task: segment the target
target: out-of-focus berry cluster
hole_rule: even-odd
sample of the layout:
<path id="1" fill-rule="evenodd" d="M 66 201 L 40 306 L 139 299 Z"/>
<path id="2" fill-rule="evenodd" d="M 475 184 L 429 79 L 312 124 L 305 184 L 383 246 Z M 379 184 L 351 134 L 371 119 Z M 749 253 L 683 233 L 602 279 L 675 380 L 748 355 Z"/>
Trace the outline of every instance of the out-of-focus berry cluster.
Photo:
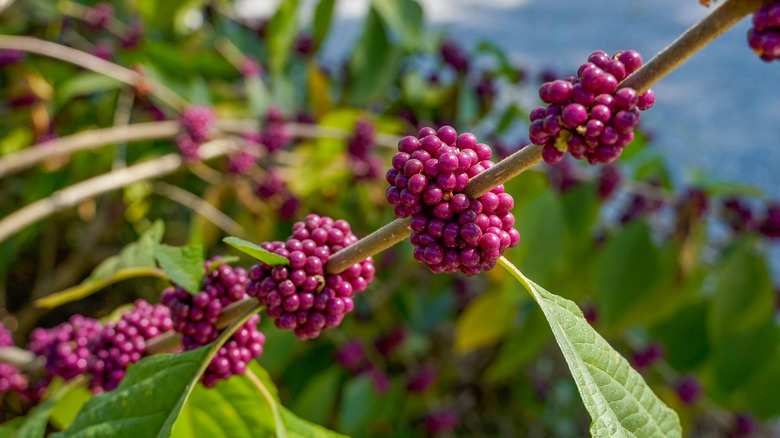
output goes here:
<path id="1" fill-rule="evenodd" d="M 347 148 L 349 156 L 349 161 L 356 180 L 369 179 L 375 179 L 380 177 L 384 166 L 380 157 L 373 152 L 376 138 L 376 129 L 373 123 L 364 118 L 359 118 L 355 124 L 353 134 L 348 140 Z"/>
<path id="2" fill-rule="evenodd" d="M 207 106 L 195 105 L 187 108 L 183 110 L 180 117 L 180 121 L 183 131 L 177 135 L 175 142 L 177 147 L 185 162 L 194 162 L 200 159 L 198 151 L 201 144 L 211 139 L 212 133 L 216 119 L 216 115 L 212 107 Z"/>

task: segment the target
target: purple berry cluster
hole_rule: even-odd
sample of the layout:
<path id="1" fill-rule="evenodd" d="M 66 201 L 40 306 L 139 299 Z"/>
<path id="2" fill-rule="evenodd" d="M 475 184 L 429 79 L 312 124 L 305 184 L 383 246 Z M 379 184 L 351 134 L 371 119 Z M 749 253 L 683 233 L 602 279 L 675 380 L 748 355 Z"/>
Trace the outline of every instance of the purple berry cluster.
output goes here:
<path id="1" fill-rule="evenodd" d="M 9 364 L 0 362 L 0 395 L 10 391 L 23 391 L 27 389 L 27 381 L 17 368 Z M 10 347 L 15 346 L 11 332 L 0 323 L 0 347 Z"/>
<path id="2" fill-rule="evenodd" d="M 114 9 L 110 3 L 98 3 L 86 11 L 85 20 L 88 26 L 95 30 L 105 30 L 112 24 L 114 17 Z"/>
<path id="3" fill-rule="evenodd" d="M 208 106 L 190 106 L 182 111 L 180 118 L 180 122 L 184 131 L 177 135 L 175 141 L 183 159 L 187 162 L 193 162 L 199 160 L 198 150 L 201 144 L 209 140 L 216 120 L 216 115 L 212 107 Z"/>
<path id="4" fill-rule="evenodd" d="M 428 127 L 421 129 L 417 137 L 407 136 L 398 142 L 398 152 L 392 159 L 392 168 L 387 171 L 386 179 L 390 185 L 385 193 L 388 203 L 394 206 L 394 214 L 400 218 L 411 217 L 411 243 L 415 246 L 414 257 L 435 273 L 460 271 L 468 276 L 492 269 L 500 256 L 507 248 L 516 246 L 521 238 L 514 228 L 515 219 L 511 212 L 515 202 L 501 184 L 475 201 L 463 193 L 470 179 L 495 164 L 489 160 L 493 152 L 489 145 L 478 143 L 474 134 L 466 133 L 459 135 L 451 126 L 443 126 L 437 131 Z"/>
<path id="5" fill-rule="evenodd" d="M 135 48 L 139 45 L 145 34 L 144 22 L 139 19 L 133 19 L 128 25 L 124 34 L 119 37 L 119 41 L 121 46 L 126 49 L 131 49 Z"/>
<path id="6" fill-rule="evenodd" d="M 282 149 L 292 141 L 292 137 L 289 133 L 285 124 L 286 120 L 281 110 L 277 107 L 271 107 L 266 114 L 264 119 L 263 128 L 261 132 L 261 142 L 267 149 L 269 153 Z"/>
<path id="7" fill-rule="evenodd" d="M 128 366 L 138 361 L 147 355 L 146 341 L 173 329 L 170 309 L 162 304 L 152 305 L 143 300 L 136 300 L 134 309 L 123 314 L 118 322 L 109 322 L 104 328 L 103 332 L 94 347 L 94 356 L 89 367 L 92 377 L 89 385 L 94 394 L 115 389 L 124 377 Z"/>
<path id="8" fill-rule="evenodd" d="M 161 303 L 170 308 L 174 330 L 182 335 L 182 341 L 185 351 L 214 342 L 221 333 L 215 326 L 223 308 L 232 303 L 246 298 L 246 285 L 248 281 L 248 276 L 246 270 L 240 267 L 235 269 L 226 264 L 222 264 L 210 271 L 212 263 L 218 260 L 218 258 L 205 262 L 206 274 L 203 281 L 202 290 L 194 296 L 179 286 L 171 287 L 162 292 Z"/>
<path id="9" fill-rule="evenodd" d="M 774 2 L 762 6 L 753 16 L 753 26 L 748 32 L 747 36 L 749 45 L 760 57 L 763 61 L 768 62 L 775 60 L 780 60 L 780 1 L 775 0 Z"/>
<path id="10" fill-rule="evenodd" d="M 358 240 L 351 230 L 349 223 L 343 220 L 335 221 L 329 217 L 309 214 L 304 221 L 294 223 L 292 236 L 286 241 L 265 242 L 261 246 L 266 250 L 288 258 L 289 266 L 272 266 L 262 263 L 251 268 L 247 293 L 267 306 L 266 313 L 274 320 L 277 328 L 293 330 L 300 339 L 316 338 L 325 328 L 338 326 L 345 315 L 354 309 L 353 299 L 356 293 L 364 291 L 374 278 L 375 270 L 372 257 L 353 265 L 340 274 L 325 274 L 325 267 L 330 255 L 354 243 Z"/>
<path id="11" fill-rule="evenodd" d="M 26 52 L 20 50 L 10 49 L 0 49 L 0 67 L 7 67 L 17 63 L 24 59 L 26 55 Z"/>
<path id="12" fill-rule="evenodd" d="M 97 320 L 74 314 L 68 321 L 50 329 L 36 328 L 31 334 L 27 349 L 39 356 L 45 357 L 46 363 L 46 371 L 49 376 L 59 376 L 67 380 L 74 378 L 89 371 L 89 364 L 95 346 L 103 331 L 103 325 Z"/>
<path id="13" fill-rule="evenodd" d="M 468 71 L 469 65 L 469 60 L 467 55 L 465 52 L 455 41 L 447 39 L 441 43 L 440 51 L 443 61 L 447 64 L 451 66 L 456 70 L 460 72 L 464 72 Z"/>
<path id="14" fill-rule="evenodd" d="M 300 200 L 290 191 L 279 167 L 273 166 L 268 168 L 264 178 L 255 186 L 255 193 L 261 198 L 267 200 L 271 200 L 278 203 L 277 211 L 282 219 L 288 220 L 294 217 L 300 203 Z"/>
<path id="15" fill-rule="evenodd" d="M 369 179 L 375 179 L 381 176 L 383 168 L 382 160 L 376 155 L 372 153 L 376 137 L 376 129 L 373 123 L 366 119 L 360 117 L 355 124 L 353 135 L 348 140 L 348 150 L 351 166 L 356 179 L 358 180 Z"/>
<path id="16" fill-rule="evenodd" d="M 211 266 L 218 258 L 205 262 L 206 273 L 202 289 L 197 295 L 192 295 L 178 286 L 164 290 L 160 301 L 170 309 L 174 330 L 182 335 L 182 343 L 185 351 L 195 349 L 215 341 L 222 332 L 215 326 L 223 308 L 232 303 L 247 298 L 246 285 L 249 279 L 246 270 L 242 268 L 235 268 L 223 263 L 211 271 Z M 248 362 L 262 354 L 265 337 L 257 328 L 259 317 L 255 316 L 243 325 L 218 351 L 201 378 L 206 387 L 213 387 L 218 381 L 227 379 L 233 375 L 244 373 Z"/>
<path id="17" fill-rule="evenodd" d="M 110 42 L 102 41 L 97 43 L 96 43 L 91 52 L 92 55 L 107 61 L 111 61 L 114 56 L 114 49 Z"/>
<path id="18" fill-rule="evenodd" d="M 232 153 L 229 157 L 227 167 L 229 173 L 236 175 L 244 175 L 248 174 L 257 162 L 257 156 L 249 150 L 242 149 Z"/>
<path id="19" fill-rule="evenodd" d="M 654 104 L 655 98 L 652 89 L 640 94 L 635 90 L 627 87 L 618 89 L 618 84 L 642 65 L 642 57 L 637 51 L 617 52 L 611 59 L 604 51 L 597 51 L 590 54 L 588 61 L 580 66 L 576 77 L 571 76 L 563 80 L 556 80 L 544 83 L 540 88 L 539 97 L 549 106 L 535 108 L 530 114 L 529 138 L 533 144 L 544 146 L 542 153 L 544 160 L 551 164 L 559 162 L 567 151 L 576 159 L 587 159 L 591 165 L 614 162 L 621 154 L 623 149 L 633 141 L 634 131 L 640 120 L 640 111 L 648 109 Z"/>

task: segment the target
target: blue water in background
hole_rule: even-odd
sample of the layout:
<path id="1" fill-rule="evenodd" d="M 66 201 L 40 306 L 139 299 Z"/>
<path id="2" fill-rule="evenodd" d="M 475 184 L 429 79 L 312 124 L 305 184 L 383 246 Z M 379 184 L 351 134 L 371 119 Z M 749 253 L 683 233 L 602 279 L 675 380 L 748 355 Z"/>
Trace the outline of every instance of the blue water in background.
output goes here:
<path id="1" fill-rule="evenodd" d="M 699 170 L 720 181 L 747 183 L 762 189 L 770 199 L 780 193 L 780 180 L 777 176 L 780 160 L 780 62 L 768 64 L 761 61 L 748 48 L 745 35 L 750 26 L 750 19 L 745 19 L 699 52 L 653 87 L 656 94 L 656 107 L 643 114 L 642 125 L 656 133 L 656 145 L 669 159 L 676 180 L 689 183 L 693 173 Z M 565 75 L 573 73 L 593 50 L 603 50 L 609 53 L 633 48 L 643 54 L 646 61 L 710 11 L 695 0 L 632 0 L 607 0 L 580 2 L 556 0 L 422 0 L 427 24 L 433 29 L 445 31 L 467 48 L 489 39 L 507 52 L 510 58 L 528 70 L 532 77 L 547 67 Z M 368 0 L 338 0 L 334 26 L 323 52 L 324 60 L 343 60 L 362 31 L 362 20 L 368 8 Z M 275 10 L 276 1 L 247 0 L 239 3 L 240 10 L 249 15 L 265 15 Z M 303 1 L 304 21 L 308 23 L 315 1 Z"/>

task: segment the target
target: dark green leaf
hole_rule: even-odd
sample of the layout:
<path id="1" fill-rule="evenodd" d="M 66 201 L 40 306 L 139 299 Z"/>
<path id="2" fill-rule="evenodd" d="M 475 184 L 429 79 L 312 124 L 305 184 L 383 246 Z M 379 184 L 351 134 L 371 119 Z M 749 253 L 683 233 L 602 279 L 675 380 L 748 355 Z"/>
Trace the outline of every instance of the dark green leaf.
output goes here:
<path id="1" fill-rule="evenodd" d="M 531 294 L 540 306 L 569 367 L 585 406 L 592 419 L 590 431 L 593 437 L 682 437 L 682 431 L 679 420 L 675 412 L 667 407 L 652 391 L 638 372 L 631 368 L 627 360 L 618 353 L 588 324 L 579 308 L 572 302 L 547 291 L 524 276 L 521 272 L 502 257 L 499 262 L 516 277 Z"/>
<path id="2" fill-rule="evenodd" d="M 303 417 L 316 423 L 324 423 L 327 419 L 333 408 L 336 403 L 340 381 L 345 373 L 337 367 L 333 366 L 311 378 L 305 387 L 295 398 L 290 406 L 291 410 Z"/>
<path id="3" fill-rule="evenodd" d="M 673 315 L 652 330 L 653 336 L 664 343 L 666 354 L 665 358 L 670 365 L 678 370 L 683 371 L 691 370 L 705 360 L 709 351 L 709 342 L 707 338 L 706 323 L 707 306 L 705 301 L 699 301 L 682 307 Z"/>
<path id="4" fill-rule="evenodd" d="M 244 253 L 269 265 L 275 266 L 282 265 L 288 265 L 290 261 L 286 258 L 270 252 L 253 243 L 244 240 L 236 237 L 231 236 L 223 239 L 224 242 Z"/>
<path id="5" fill-rule="evenodd" d="M 145 358 L 129 368 L 127 374 L 117 389 L 94 397 L 85 404 L 69 428 L 54 437 L 88 437 L 92 438 L 107 437 L 170 437 L 175 422 L 198 380 L 219 348 L 230 338 L 235 331 L 260 309 L 259 305 L 235 322 L 222 333 L 215 343 L 193 350 L 181 353 L 156 355 Z"/>
<path id="6" fill-rule="evenodd" d="M 423 11 L 421 6 L 414 0 L 372 0 L 371 3 L 376 10 L 393 33 L 397 35 L 405 49 L 411 51 L 420 50 L 424 43 L 423 38 L 424 32 Z"/>
<path id="7" fill-rule="evenodd" d="M 618 324 L 628 312 L 641 301 L 644 296 L 650 293 L 657 283 L 659 268 L 659 254 L 658 250 L 651 240 L 649 227 L 641 221 L 634 221 L 621 230 L 619 234 L 610 238 L 604 248 L 599 262 L 598 279 L 597 287 L 598 291 L 597 303 L 604 322 L 608 324 Z"/>
<path id="8" fill-rule="evenodd" d="M 74 76 L 56 88 L 56 102 L 58 106 L 62 106 L 73 98 L 98 92 L 116 89 L 122 86 L 123 83 L 111 77 L 102 74 L 91 72 L 82 72 Z"/>
<path id="9" fill-rule="evenodd" d="M 320 47 L 325 40 L 327 36 L 331 23 L 335 0 L 320 0 L 315 10 L 313 24 L 313 38 L 315 47 Z"/>
<path id="10" fill-rule="evenodd" d="M 344 386 L 343 397 L 339 414 L 340 422 L 340 429 L 350 435 L 357 435 L 368 420 L 376 402 L 376 396 L 371 379 L 368 375 L 364 374 L 353 379 Z"/>
<path id="11" fill-rule="evenodd" d="M 196 246 L 191 246 L 175 247 L 162 244 L 156 245 L 155 256 L 161 268 L 168 276 L 170 281 L 180 286 L 188 292 L 193 295 L 197 294 L 201 290 L 204 273 L 204 259 L 202 247 Z"/>
<path id="12" fill-rule="evenodd" d="M 351 77 L 349 92 L 349 100 L 352 105 L 360 106 L 385 91 L 398 74 L 401 65 L 402 51 L 400 47 L 395 46 L 389 41 L 385 24 L 375 9 L 371 8 L 365 23 L 363 34 L 356 46 L 349 63 L 349 70 Z"/>
<path id="13" fill-rule="evenodd" d="M 35 407 L 28 415 L 16 432 L 14 436 L 16 438 L 42 438 L 44 435 L 52 409 L 57 402 L 58 398 L 56 397 L 48 400 Z"/>

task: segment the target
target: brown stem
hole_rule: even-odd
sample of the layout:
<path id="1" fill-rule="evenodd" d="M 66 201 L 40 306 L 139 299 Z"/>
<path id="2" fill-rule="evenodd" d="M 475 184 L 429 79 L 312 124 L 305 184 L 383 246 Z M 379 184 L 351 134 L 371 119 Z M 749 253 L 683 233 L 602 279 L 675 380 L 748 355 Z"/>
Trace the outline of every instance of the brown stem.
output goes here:
<path id="1" fill-rule="evenodd" d="M 188 104 L 183 98 L 168 88 L 134 71 L 84 52 L 59 44 L 31 37 L 19 36 L 0 35 L 0 49 L 15 49 L 38 54 L 62 60 L 95 72 L 100 73 L 132 86 L 136 86 L 141 81 L 146 81 L 152 85 L 151 93 L 161 101 L 178 110 L 182 109 Z"/>
<path id="2" fill-rule="evenodd" d="M 0 243 L 22 229 L 56 212 L 73 206 L 84 200 L 127 186 L 133 183 L 163 176 L 174 172 L 182 166 L 182 160 L 179 154 L 173 153 L 148 161 L 112 171 L 83 181 L 57 191 L 45 198 L 32 203 L 0 219 Z M 234 142 L 227 140 L 222 141 L 213 141 L 203 145 L 200 150 L 201 158 L 207 159 L 223 155 L 234 148 Z"/>

